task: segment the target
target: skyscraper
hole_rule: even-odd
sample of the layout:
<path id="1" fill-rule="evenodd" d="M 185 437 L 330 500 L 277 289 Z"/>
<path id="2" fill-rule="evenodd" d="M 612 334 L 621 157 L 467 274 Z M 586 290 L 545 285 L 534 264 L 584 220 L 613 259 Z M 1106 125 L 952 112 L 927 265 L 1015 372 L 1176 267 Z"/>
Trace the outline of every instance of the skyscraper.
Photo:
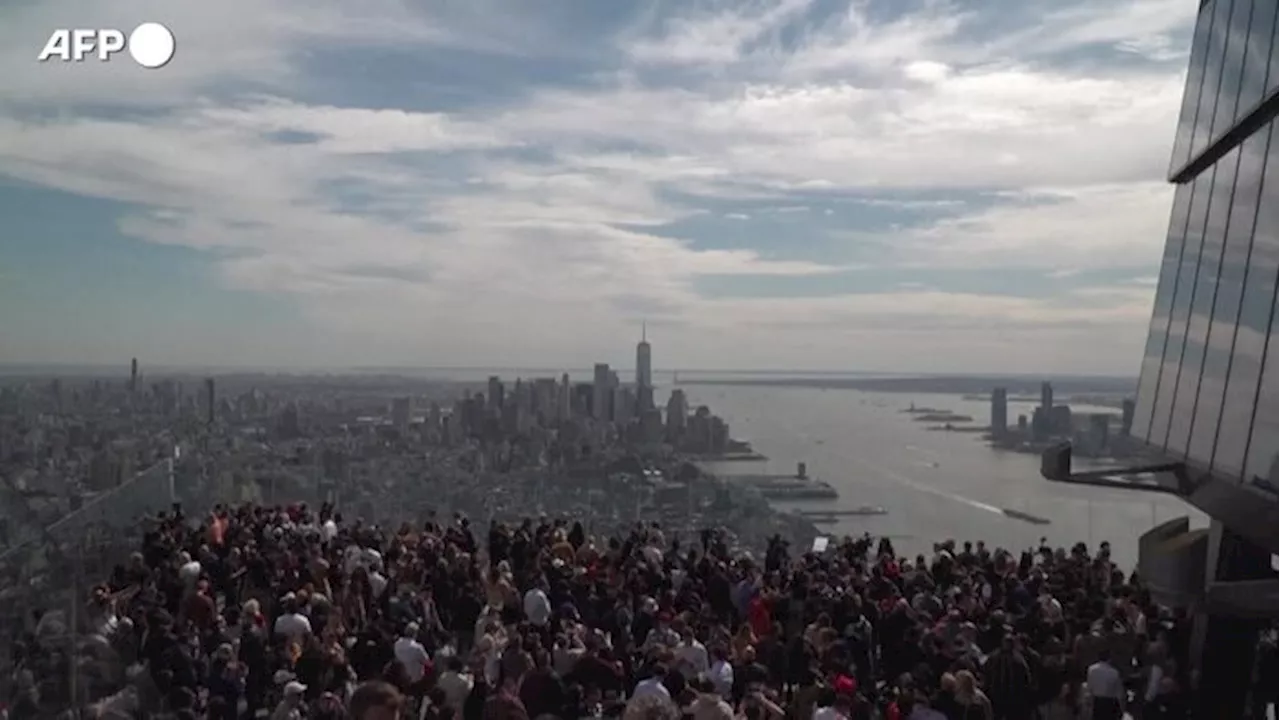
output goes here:
<path id="1" fill-rule="evenodd" d="M 636 348 L 636 398 L 639 412 L 653 408 L 652 374 L 651 361 L 651 347 L 647 340 L 647 325 L 642 322 L 642 337 Z"/>
<path id="2" fill-rule="evenodd" d="M 997 438 L 1004 436 L 1007 430 L 1007 392 L 1006 388 L 1000 387 L 992 389 L 991 400 L 991 424 L 990 428 L 993 435 Z"/>
<path id="3" fill-rule="evenodd" d="M 679 388 L 672 390 L 667 406 L 667 438 L 673 441 L 678 440 L 685 430 L 687 422 L 688 410 L 688 403 L 684 391 Z"/>
<path id="4" fill-rule="evenodd" d="M 1165 522 L 1140 540 L 1139 572 L 1158 602 L 1185 607 L 1196 615 L 1187 671 L 1199 675 L 1202 691 L 1191 717 L 1244 717 L 1260 635 L 1276 622 L 1277 493 L 1274 482 L 1277 452 L 1277 338 L 1276 305 L 1278 248 L 1277 157 L 1277 2 L 1268 0 L 1186 0 L 1197 16 L 1168 176 L 1175 189 L 1133 414 L 1131 437 L 1151 455 L 1183 468 L 1159 480 L 1212 518 L 1209 529 L 1191 529 L 1188 517 Z"/>
<path id="5" fill-rule="evenodd" d="M 571 419 L 572 415 L 572 386 L 568 373 L 564 373 L 561 378 L 557 399 L 557 420 L 564 421 Z"/>
<path id="6" fill-rule="evenodd" d="M 500 377 L 495 375 L 488 378 L 488 408 L 491 414 L 499 414 L 503 406 L 504 399 L 503 386 Z"/>
<path id="7" fill-rule="evenodd" d="M 131 368 L 130 383 L 129 387 L 130 393 L 135 393 L 137 389 L 138 377 L 138 361 L 135 356 L 131 361 Z"/>
<path id="8" fill-rule="evenodd" d="M 612 395 L 610 385 L 611 375 L 610 366 L 606 363 L 598 363 L 594 365 L 593 382 L 592 405 L 591 411 L 592 417 L 598 421 L 608 420 L 608 409 Z"/>
<path id="9" fill-rule="evenodd" d="M 211 376 L 205 379 L 207 422 L 211 426 L 215 421 L 216 405 L 216 397 L 215 380 Z"/>
<path id="10" fill-rule="evenodd" d="M 1048 381 L 1043 381 L 1041 387 L 1041 406 L 1047 415 L 1053 407 L 1054 401 L 1054 397 L 1052 383 Z"/>
<path id="11" fill-rule="evenodd" d="M 397 430 L 404 432 L 408 431 L 411 421 L 412 403 L 410 397 L 402 397 L 394 399 L 392 407 L 392 421 Z"/>

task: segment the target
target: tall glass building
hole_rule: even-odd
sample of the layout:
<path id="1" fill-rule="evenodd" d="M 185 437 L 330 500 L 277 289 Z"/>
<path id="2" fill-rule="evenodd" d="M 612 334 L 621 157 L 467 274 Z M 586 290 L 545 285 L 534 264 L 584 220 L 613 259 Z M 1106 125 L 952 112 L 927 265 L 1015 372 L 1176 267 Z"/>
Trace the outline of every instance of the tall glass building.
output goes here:
<path id="1" fill-rule="evenodd" d="M 1209 530 L 1192 531 L 1174 521 L 1144 536 L 1140 569 L 1162 599 L 1197 611 L 1193 645 L 1207 654 L 1199 658 L 1201 695 L 1214 696 L 1216 718 L 1245 716 L 1219 703 L 1245 697 L 1256 629 L 1276 616 L 1276 575 L 1271 558 L 1277 550 L 1277 227 L 1277 0 L 1210 0 L 1200 3 L 1180 117 L 1175 134 L 1169 178 L 1176 188 L 1139 384 L 1132 434 L 1170 462 L 1182 464 L 1180 494 L 1214 519 Z"/>
<path id="2" fill-rule="evenodd" d="M 1222 476 L 1275 495 L 1277 446 L 1276 303 L 1277 272 L 1276 3 L 1270 0 L 1213 0 L 1202 4 L 1194 36 L 1190 69 L 1175 139 L 1170 178 L 1177 185 L 1141 377 L 1132 433 L 1153 447 Z"/>

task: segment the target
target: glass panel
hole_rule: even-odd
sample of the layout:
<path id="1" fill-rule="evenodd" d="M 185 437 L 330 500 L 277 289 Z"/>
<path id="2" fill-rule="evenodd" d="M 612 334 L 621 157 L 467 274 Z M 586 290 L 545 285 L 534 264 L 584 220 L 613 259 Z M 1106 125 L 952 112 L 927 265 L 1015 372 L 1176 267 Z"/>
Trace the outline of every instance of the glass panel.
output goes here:
<path id="1" fill-rule="evenodd" d="M 1275 22 L 1270 33 L 1271 41 L 1271 50 L 1267 66 L 1267 72 L 1266 95 L 1277 90 L 1277 44 L 1277 32 Z M 1272 2 L 1271 6 L 1273 10 L 1277 7 Z"/>
<path id="2" fill-rule="evenodd" d="M 1273 315 L 1272 327 L 1267 342 L 1265 364 L 1256 405 L 1251 439 L 1247 454 L 1245 480 L 1267 488 L 1275 492 L 1278 432 L 1277 411 L 1277 370 L 1276 345 L 1277 329 Z"/>
<path id="3" fill-rule="evenodd" d="M 1213 467 L 1227 474 L 1238 476 L 1243 473 L 1245 453 L 1249 438 L 1265 343 L 1273 310 L 1278 268 L 1276 227 L 1277 219 L 1275 153 L 1268 150 L 1267 165 L 1252 248 L 1250 254 L 1228 378 Z M 1266 128 L 1258 132 L 1270 134 L 1270 148 L 1275 146 L 1274 121 Z"/>
<path id="4" fill-rule="evenodd" d="M 1166 441 L 1184 343 L 1198 265 L 1214 172 L 1216 167 L 1203 172 L 1196 178 L 1189 215 L 1185 243 L 1177 275 L 1170 315 L 1168 334 L 1155 395 L 1155 401 L 1148 442 L 1162 448 Z"/>
<path id="5" fill-rule="evenodd" d="M 1199 391 L 1200 377 L 1217 288 L 1218 278 L 1240 151 L 1236 148 L 1219 160 L 1215 168 L 1215 181 L 1211 192 L 1200 262 L 1197 272 L 1182 361 L 1178 376 L 1177 387 L 1166 446 L 1167 451 L 1182 455 L 1187 453 L 1193 417 L 1196 410 L 1196 398 Z"/>
<path id="6" fill-rule="evenodd" d="M 1226 29 L 1226 46 L 1216 108 L 1210 136 L 1211 141 L 1225 134 L 1232 126 L 1236 117 L 1236 110 L 1249 31 L 1252 8 L 1259 3 L 1254 0 L 1236 0 Z M 1273 0 L 1266 0 L 1269 4 Z"/>
<path id="7" fill-rule="evenodd" d="M 1193 460 L 1206 464 L 1211 461 L 1221 413 L 1239 310 L 1266 160 L 1268 136 L 1265 130 L 1253 133 L 1240 147 L 1240 158 L 1215 302 L 1188 455 Z"/>
<path id="8" fill-rule="evenodd" d="M 1170 175 L 1177 171 L 1189 161 L 1191 144 L 1194 128 L 1196 111 L 1199 104 L 1199 97 L 1205 70 L 1205 58 L 1213 17 L 1213 4 L 1209 3 L 1200 9 L 1194 33 L 1182 106 L 1175 134 L 1174 147 L 1170 167 Z"/>
<path id="9" fill-rule="evenodd" d="M 1275 64 L 1273 52 L 1276 30 L 1277 3 L 1270 0 L 1256 0 L 1252 4 L 1253 8 L 1240 91 L 1240 97 L 1236 112 L 1237 118 L 1241 117 L 1261 102 L 1269 86 L 1274 88 L 1275 74 L 1271 69 Z"/>
<path id="10" fill-rule="evenodd" d="M 1188 214 L 1194 183 L 1185 183 L 1177 186 L 1172 206 L 1171 217 L 1159 273 L 1159 278 L 1147 342 L 1142 362 L 1138 391 L 1131 434 L 1137 438 L 1146 438 L 1149 431 L 1155 396 L 1168 329 L 1169 317 L 1179 265 L 1181 260 Z"/>
<path id="11" fill-rule="evenodd" d="M 1210 134 L 1219 91 L 1230 15 L 1234 4 L 1233 0 L 1217 0 L 1213 5 L 1214 13 L 1205 60 L 1205 75 L 1200 95 L 1192 142 L 1191 157 L 1195 157 L 1207 147 L 1211 138 Z M 1250 0 L 1239 0 L 1244 3 Z"/>

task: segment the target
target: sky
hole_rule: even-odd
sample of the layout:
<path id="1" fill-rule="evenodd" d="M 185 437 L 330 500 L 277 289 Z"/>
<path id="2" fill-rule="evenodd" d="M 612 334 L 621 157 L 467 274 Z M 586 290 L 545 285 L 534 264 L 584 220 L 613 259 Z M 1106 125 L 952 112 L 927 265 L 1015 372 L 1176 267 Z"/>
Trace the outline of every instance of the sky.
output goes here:
<path id="1" fill-rule="evenodd" d="M 655 367 L 1137 375 L 1173 193 L 1165 179 L 1196 3 L 1192 0 L 738 0 L 432 0 L 222 0 L 212 3 L 135 0 L 9 0 L 0 17 L 0 363 L 121 364 L 300 367 L 405 366 L 583 367 L 598 360 L 629 368 L 642 323 L 647 323 Z M 144 21 L 164 23 L 176 37 L 176 55 L 161 69 L 144 69 L 121 53 L 107 63 L 36 62 L 53 29 L 78 27 L 129 29 Z"/>

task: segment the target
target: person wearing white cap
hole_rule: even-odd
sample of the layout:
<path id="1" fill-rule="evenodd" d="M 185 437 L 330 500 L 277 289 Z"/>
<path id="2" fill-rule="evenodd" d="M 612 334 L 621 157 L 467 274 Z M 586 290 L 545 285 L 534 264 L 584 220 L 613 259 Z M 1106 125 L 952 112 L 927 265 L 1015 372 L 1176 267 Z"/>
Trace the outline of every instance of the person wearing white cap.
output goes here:
<path id="1" fill-rule="evenodd" d="M 300 682 L 293 680 L 286 683 L 283 689 L 283 697 L 271 716 L 271 720 L 303 720 L 303 698 L 308 686 Z"/>

